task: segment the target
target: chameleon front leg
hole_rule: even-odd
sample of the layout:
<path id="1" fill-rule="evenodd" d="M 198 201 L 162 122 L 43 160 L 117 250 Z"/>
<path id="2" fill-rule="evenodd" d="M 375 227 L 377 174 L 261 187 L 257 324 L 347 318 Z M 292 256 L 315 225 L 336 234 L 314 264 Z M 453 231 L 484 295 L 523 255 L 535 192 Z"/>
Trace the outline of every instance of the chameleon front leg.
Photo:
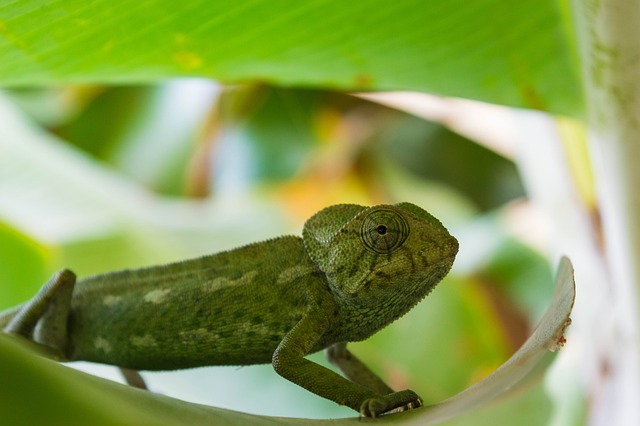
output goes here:
<path id="1" fill-rule="evenodd" d="M 395 393 L 390 387 L 354 355 L 348 350 L 346 342 L 340 342 L 333 345 L 326 349 L 325 354 L 330 363 L 337 367 L 349 380 L 367 387 L 382 395 L 387 395 Z M 401 410 L 416 408 L 422 406 L 422 401 L 416 394 L 409 390 L 406 390 L 398 393 L 411 395 L 411 401 L 404 406 L 397 407 Z"/>
<path id="2" fill-rule="evenodd" d="M 320 396 L 351 408 L 368 417 L 376 417 L 399 407 L 403 407 L 415 402 L 420 399 L 411 391 L 394 392 L 383 394 L 361 384 L 352 382 L 332 371 L 303 358 L 314 346 L 318 340 L 331 325 L 324 314 L 316 311 L 307 313 L 293 329 L 285 336 L 273 355 L 273 367 L 278 374 L 296 384 Z"/>
<path id="3" fill-rule="evenodd" d="M 38 344 L 49 356 L 62 360 L 66 359 L 65 352 L 67 344 L 67 323 L 73 289 L 77 278 L 74 273 L 65 269 L 55 274 L 41 289 L 34 297 L 22 306 L 4 328 L 2 332 L 24 337 Z"/>

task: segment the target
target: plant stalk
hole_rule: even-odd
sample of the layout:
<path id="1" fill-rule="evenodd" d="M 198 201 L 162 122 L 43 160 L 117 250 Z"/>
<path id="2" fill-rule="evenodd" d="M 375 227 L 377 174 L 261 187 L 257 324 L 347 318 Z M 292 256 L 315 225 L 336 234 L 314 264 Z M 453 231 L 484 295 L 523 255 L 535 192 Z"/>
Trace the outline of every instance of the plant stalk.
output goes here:
<path id="1" fill-rule="evenodd" d="M 640 198 L 640 57 L 640 38 L 638 32 L 640 21 L 640 2 L 627 0 L 573 0 L 577 37 L 590 132 L 589 145 L 594 172 L 612 294 L 611 319 L 602 317 L 603 321 L 613 320 L 614 327 L 611 347 L 601 348 L 605 383 L 595 401 L 591 417 L 593 424 L 636 425 L 640 417 L 640 336 L 639 332 L 640 316 Z"/>

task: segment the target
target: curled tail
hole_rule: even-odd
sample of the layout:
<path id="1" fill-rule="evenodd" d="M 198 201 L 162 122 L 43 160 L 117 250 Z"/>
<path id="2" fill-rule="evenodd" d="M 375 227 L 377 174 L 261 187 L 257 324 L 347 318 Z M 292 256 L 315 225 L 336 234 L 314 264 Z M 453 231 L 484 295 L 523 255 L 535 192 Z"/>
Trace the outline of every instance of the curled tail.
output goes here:
<path id="1" fill-rule="evenodd" d="M 3 311 L 0 311 L 0 330 L 1 332 L 18 313 L 22 308 L 24 304 L 23 304 L 16 306 Z"/>
<path id="2" fill-rule="evenodd" d="M 24 304 L 9 309 L 0 313 L 0 330 L 6 333 L 24 337 L 46 348 L 47 354 L 56 359 L 65 359 L 64 349 L 67 345 L 67 322 L 72 293 L 76 279 L 75 274 L 67 270 L 62 270 L 52 276 L 49 280 L 34 297 Z"/>

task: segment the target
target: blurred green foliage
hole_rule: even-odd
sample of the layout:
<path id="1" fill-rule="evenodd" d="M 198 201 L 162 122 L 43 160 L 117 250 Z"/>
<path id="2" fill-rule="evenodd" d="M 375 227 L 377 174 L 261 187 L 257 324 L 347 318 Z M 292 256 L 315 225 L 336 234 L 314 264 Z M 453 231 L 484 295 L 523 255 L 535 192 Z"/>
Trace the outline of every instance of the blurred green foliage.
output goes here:
<path id="1" fill-rule="evenodd" d="M 54 256 L 49 248 L 9 226 L 0 222 L 0 270 L 0 310 L 14 305 L 24 301 L 31 297 L 35 291 L 39 288 L 47 277 L 46 271 Z"/>
<path id="2" fill-rule="evenodd" d="M 483 262 L 469 273 L 445 279 L 428 299 L 392 326 L 367 341 L 355 344 L 354 351 L 395 386 L 415 388 L 430 402 L 439 401 L 466 388 L 498 367 L 526 338 L 533 322 L 551 299 L 552 283 L 549 266 L 539 254 L 504 232 L 500 211 L 523 196 L 522 187 L 512 162 L 440 126 L 367 101 L 332 92 L 256 86 L 227 89 L 219 96 L 208 94 L 210 109 L 188 130 L 172 135 L 177 139 L 168 144 L 188 153 L 174 156 L 179 167 L 166 169 L 162 162 L 153 162 L 145 178 L 130 176 L 160 196 L 172 196 L 174 200 L 203 200 L 203 194 L 222 191 L 229 175 L 235 176 L 234 196 L 277 197 L 292 208 L 293 218 L 313 214 L 313 203 L 297 213 L 298 203 L 305 204 L 319 187 L 345 201 L 355 197 L 375 202 L 394 201 L 400 198 L 427 200 L 426 208 L 447 210 L 446 204 L 468 199 L 468 212 L 451 223 L 464 245 L 466 223 L 483 229 L 482 235 L 493 235 Z M 158 87 L 92 87 L 61 88 L 68 109 L 75 112 L 55 122 L 40 122 L 91 157 L 95 168 L 109 167 L 126 176 L 128 169 L 113 151 L 137 152 L 135 145 L 145 138 L 130 136 L 129 128 L 147 129 L 150 136 L 155 133 L 152 118 L 162 120 L 152 94 L 164 90 Z M 100 237 L 93 236 L 61 242 L 56 262 L 38 260 L 48 272 L 65 265 L 82 274 L 152 263 L 189 255 L 188 240 L 178 249 L 169 229 L 151 228 L 125 217 L 119 227 Z M 37 120 L 34 91 L 13 91 L 12 98 Z M 394 178 L 406 174 L 417 184 L 387 185 L 377 179 Z M 34 279 L 20 273 L 30 269 L 17 265 L 11 283 Z M 17 238 L 2 237 L 2 244 L 15 249 L 26 244 Z M 250 380 L 265 383 L 280 378 L 267 371 Z M 344 411 L 324 407 L 317 416 L 344 415 Z M 435 187 L 449 196 L 424 198 Z M 545 400 L 540 388 L 530 394 L 531 401 Z M 513 410 L 519 410 L 528 398 L 524 396 L 513 402 Z M 193 173 L 194 164 L 206 164 L 204 175 Z M 505 424 L 516 413 L 502 407 Z M 42 91 L 42 103 L 50 102 L 51 91 Z M 535 410 L 540 425 L 548 412 Z M 306 413 L 313 412 L 314 399 L 312 395 Z M 199 195 L 189 191 L 195 186 L 202 188 Z M 26 256 L 28 264 L 39 264 Z M 191 135 L 185 146 L 184 134 Z"/>
<path id="3" fill-rule="evenodd" d="M 396 162 L 403 168 L 425 179 L 436 180 L 451 186 L 461 192 L 481 210 L 490 210 L 525 195 L 514 164 L 498 154 L 469 140 L 439 124 L 429 122 L 414 116 L 403 114 L 392 121 L 390 128 L 385 129 L 376 137 L 381 155 L 385 155 Z"/>

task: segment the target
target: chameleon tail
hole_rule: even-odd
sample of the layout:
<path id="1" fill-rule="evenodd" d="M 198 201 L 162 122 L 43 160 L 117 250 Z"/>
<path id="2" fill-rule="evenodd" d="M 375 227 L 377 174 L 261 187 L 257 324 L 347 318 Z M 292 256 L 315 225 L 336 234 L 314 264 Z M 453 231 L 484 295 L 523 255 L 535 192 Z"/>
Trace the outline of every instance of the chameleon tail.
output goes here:
<path id="1" fill-rule="evenodd" d="M 21 305 L 16 306 L 3 311 L 0 311 L 0 331 L 2 331 L 9 323 L 13 318 L 15 316 L 16 316 L 23 306 L 25 304 L 21 304 Z"/>

